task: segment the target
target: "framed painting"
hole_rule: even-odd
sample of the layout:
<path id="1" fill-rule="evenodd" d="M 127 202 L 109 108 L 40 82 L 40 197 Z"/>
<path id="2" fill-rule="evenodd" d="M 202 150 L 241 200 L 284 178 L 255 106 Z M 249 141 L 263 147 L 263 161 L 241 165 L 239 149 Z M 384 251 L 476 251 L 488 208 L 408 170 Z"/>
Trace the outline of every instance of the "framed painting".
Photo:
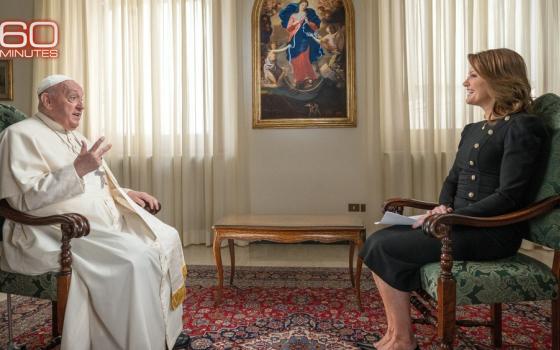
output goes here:
<path id="1" fill-rule="evenodd" d="M 0 100 L 13 100 L 13 64 L 12 60 L 0 60 Z"/>
<path id="2" fill-rule="evenodd" d="M 255 0 L 252 16 L 253 92 L 253 128 L 356 127 L 354 27 L 354 13 L 351 0 Z"/>

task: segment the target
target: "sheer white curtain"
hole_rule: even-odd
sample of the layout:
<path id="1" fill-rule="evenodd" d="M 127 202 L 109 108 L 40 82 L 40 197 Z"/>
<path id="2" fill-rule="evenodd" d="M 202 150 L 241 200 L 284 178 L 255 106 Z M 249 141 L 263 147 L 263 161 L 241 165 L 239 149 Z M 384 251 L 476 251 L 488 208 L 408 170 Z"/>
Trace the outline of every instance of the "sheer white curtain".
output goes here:
<path id="1" fill-rule="evenodd" d="M 83 131 L 92 141 L 103 135 L 114 145 L 107 158 L 111 168 L 123 186 L 153 193 L 164 205 L 160 218 L 182 231 L 183 244 L 211 243 L 210 228 L 214 220 L 226 214 L 244 212 L 248 205 L 248 195 L 244 188 L 247 168 L 243 150 L 244 144 L 237 127 L 236 76 L 223 67 L 223 57 L 236 57 L 235 43 L 231 43 L 236 28 L 227 17 L 234 18 L 228 11 L 222 11 L 222 2 L 210 0 L 133 0 L 75 1 L 37 0 L 35 18 L 50 18 L 59 22 L 61 36 L 60 59 L 34 61 L 34 84 L 48 74 L 59 73 L 70 75 L 85 87 L 86 109 Z M 231 87 L 225 99 L 223 90 Z"/>
<path id="2" fill-rule="evenodd" d="M 398 195 L 436 201 L 441 184 L 454 158 L 461 130 L 465 124 L 482 119 L 482 113 L 464 103 L 465 94 L 462 86 L 468 67 L 467 54 L 492 48 L 507 47 L 517 51 L 526 59 L 535 97 L 547 92 L 560 93 L 560 41 L 556 40 L 560 29 L 560 6 L 557 0 L 378 0 L 380 51 L 379 79 L 381 147 L 384 171 L 383 188 L 385 197 Z"/>

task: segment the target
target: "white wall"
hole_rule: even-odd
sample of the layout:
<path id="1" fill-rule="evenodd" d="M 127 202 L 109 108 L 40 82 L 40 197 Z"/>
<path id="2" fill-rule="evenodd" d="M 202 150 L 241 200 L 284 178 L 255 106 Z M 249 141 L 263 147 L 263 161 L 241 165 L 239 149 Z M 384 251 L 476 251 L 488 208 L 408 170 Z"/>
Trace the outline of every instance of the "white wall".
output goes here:
<path id="1" fill-rule="evenodd" d="M 250 197 L 252 213 L 285 214 L 319 214 L 348 213 L 348 203 L 367 203 L 368 213 L 379 213 L 378 199 L 371 196 L 372 180 L 368 175 L 368 153 L 377 151 L 368 148 L 370 144 L 367 140 L 372 123 L 378 114 L 366 112 L 366 106 L 372 104 L 374 86 L 366 81 L 366 77 L 374 73 L 364 74 L 367 69 L 373 69 L 376 58 L 366 56 L 366 52 L 372 52 L 371 47 L 365 48 L 373 41 L 365 39 L 374 36 L 365 29 L 370 25 L 367 11 L 363 11 L 365 6 L 370 8 L 371 4 L 366 4 L 367 0 L 355 0 L 356 50 L 357 128 L 278 129 L 252 129 L 250 108 L 245 109 L 248 129 Z M 251 21 L 247 19 L 238 30 L 239 36 L 238 41 L 243 47 L 244 57 L 239 57 L 239 62 L 243 62 L 239 76 L 243 78 L 242 86 L 244 105 L 251 106 L 251 39 Z M 253 0 L 238 1 L 238 17 L 250 19 Z"/>
<path id="2" fill-rule="evenodd" d="M 0 101 L 3 103 L 12 105 L 29 115 L 31 114 L 32 108 L 32 103 L 35 103 L 34 96 L 31 89 L 32 85 L 32 80 L 33 66 L 32 59 L 17 58 L 13 60 L 13 89 L 14 97 L 13 101 Z M 7 20 L 32 20 L 34 12 L 34 0 L 2 0 L 0 3 L 0 22 Z"/>
<path id="3" fill-rule="evenodd" d="M 315 213 L 346 213 L 348 203 L 366 203 L 367 199 L 365 171 L 366 162 L 361 130 L 363 123 L 359 123 L 357 128 L 326 129 L 270 130 L 253 130 L 250 134 L 250 153 L 251 209 L 253 213 Z"/>

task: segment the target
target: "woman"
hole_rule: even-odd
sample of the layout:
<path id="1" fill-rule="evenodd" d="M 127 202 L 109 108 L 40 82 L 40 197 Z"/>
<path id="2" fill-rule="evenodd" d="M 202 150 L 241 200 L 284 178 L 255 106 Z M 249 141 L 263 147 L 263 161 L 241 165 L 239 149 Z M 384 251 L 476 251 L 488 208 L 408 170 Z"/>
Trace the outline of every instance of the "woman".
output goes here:
<path id="1" fill-rule="evenodd" d="M 511 212 L 528 204 L 527 192 L 540 154 L 545 151 L 546 132 L 540 119 L 527 113 L 531 106 L 530 87 L 523 58 L 514 51 L 507 49 L 496 49 L 468 55 L 470 66 L 468 75 L 463 84 L 466 89 L 466 103 L 482 107 L 486 120 L 470 124 L 464 128 L 454 164 L 444 182 L 439 199 L 439 206 L 426 212 L 412 227 L 394 226 L 379 231 L 369 237 L 360 253 L 366 265 L 370 268 L 384 304 L 388 325 L 387 332 L 374 346 L 378 349 L 410 350 L 418 347 L 413 333 L 410 312 L 410 292 L 421 287 L 419 268 L 427 263 L 439 261 L 441 246 L 440 240 L 426 236 L 419 228 L 427 217 L 434 214 L 453 213 L 472 216 L 493 216 Z M 477 228 L 454 226 L 451 234 L 453 257 L 458 260 L 491 260 L 515 255 L 520 245 L 526 227 L 518 224 L 514 226 L 491 228 Z"/>
<path id="2" fill-rule="evenodd" d="M 321 47 L 315 40 L 316 31 L 320 26 L 321 20 L 313 9 L 308 8 L 308 0 L 303 0 L 298 3 L 288 4 L 279 14 L 282 25 L 288 31 L 290 39 L 289 43 L 290 47 L 287 51 L 287 57 L 291 64 L 293 69 L 293 79 L 297 87 L 308 87 L 318 78 L 311 64 L 319 59 L 323 54 Z"/>

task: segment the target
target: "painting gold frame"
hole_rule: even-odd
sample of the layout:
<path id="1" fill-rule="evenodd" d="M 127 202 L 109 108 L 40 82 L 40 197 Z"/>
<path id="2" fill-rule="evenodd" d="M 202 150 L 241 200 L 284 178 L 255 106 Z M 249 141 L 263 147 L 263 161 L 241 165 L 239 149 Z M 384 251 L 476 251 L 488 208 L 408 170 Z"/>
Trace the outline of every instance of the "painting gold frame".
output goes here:
<path id="1" fill-rule="evenodd" d="M 9 100 L 9 101 L 13 100 L 13 60 L 0 60 L 0 100 Z"/>
<path id="2" fill-rule="evenodd" d="M 329 127 L 356 127 L 355 66 L 354 12 L 351 0 L 339 0 L 344 7 L 343 26 L 334 27 L 343 32 L 343 51 L 345 55 L 340 62 L 345 62 L 337 67 L 344 67 L 342 82 L 337 85 L 339 90 L 341 84 L 343 93 L 333 95 L 338 97 L 340 105 L 344 105 L 336 110 L 336 115 L 322 115 L 318 113 L 312 114 L 313 104 L 319 109 L 320 103 L 309 103 L 305 104 L 295 99 L 291 100 L 299 104 L 300 112 L 303 105 L 309 108 L 309 115 L 289 115 L 289 109 L 275 106 L 275 110 L 279 115 L 275 116 L 267 115 L 263 116 L 263 110 L 268 111 L 263 102 L 264 94 L 270 100 L 271 90 L 263 82 L 264 62 L 266 46 L 261 40 L 261 32 L 263 5 L 270 6 L 270 1 L 264 0 L 255 0 L 252 12 L 252 61 L 253 87 L 252 96 L 253 118 L 253 128 L 306 128 Z M 274 0 L 277 7 L 286 8 L 290 4 L 299 5 L 299 0 Z M 323 33 L 323 39 L 334 30 L 327 31 L 328 23 L 321 18 L 320 27 L 315 31 Z M 320 15 L 324 9 L 318 6 L 324 0 L 309 0 L 307 6 L 317 7 Z M 301 91 L 286 83 L 282 93 L 289 94 L 291 89 L 294 95 Z M 315 81 L 321 79 L 327 81 L 323 74 L 324 62 L 320 73 L 316 64 L 314 71 L 318 76 Z M 276 24 L 275 28 L 270 20 L 270 33 L 272 38 L 275 30 L 287 30 Z M 318 95 L 324 101 L 328 101 L 330 97 L 322 95 L 324 90 L 321 86 Z M 277 47 L 269 44 L 268 51 L 282 51 L 273 49 Z M 286 51 L 290 50 L 291 44 L 283 43 Z M 316 39 L 322 39 L 321 35 L 317 34 Z M 294 69 L 293 64 L 289 64 L 288 68 Z M 280 12 L 273 12 L 277 18 Z M 278 97 L 279 101 L 287 97 Z M 282 68 L 283 73 L 289 69 Z M 301 93 L 295 98 L 301 98 Z M 269 21 L 272 16 L 268 15 Z M 284 73 L 283 78 L 287 81 Z M 277 22 L 281 20 L 274 18 Z M 332 83 L 332 79 L 327 82 Z"/>

